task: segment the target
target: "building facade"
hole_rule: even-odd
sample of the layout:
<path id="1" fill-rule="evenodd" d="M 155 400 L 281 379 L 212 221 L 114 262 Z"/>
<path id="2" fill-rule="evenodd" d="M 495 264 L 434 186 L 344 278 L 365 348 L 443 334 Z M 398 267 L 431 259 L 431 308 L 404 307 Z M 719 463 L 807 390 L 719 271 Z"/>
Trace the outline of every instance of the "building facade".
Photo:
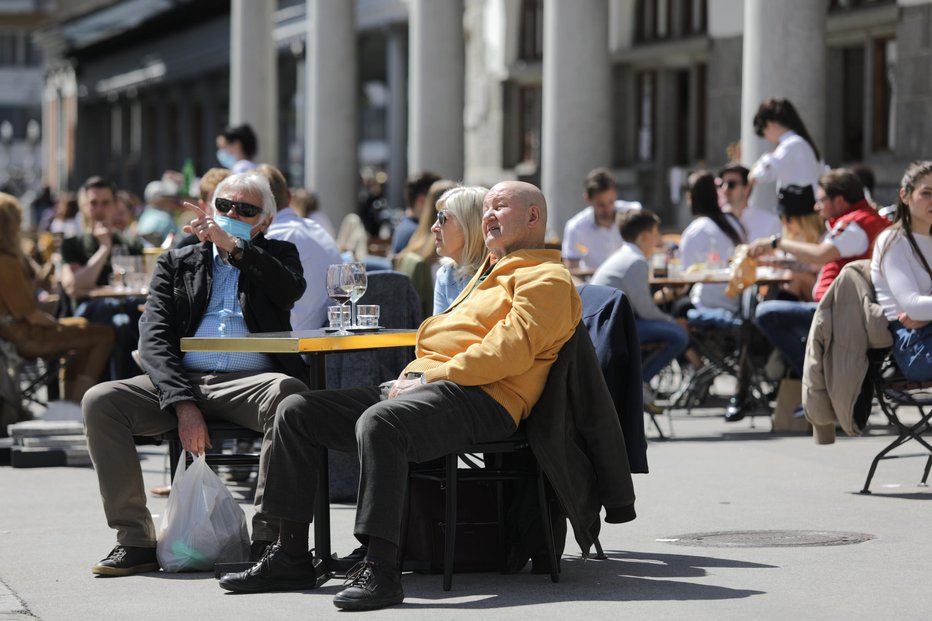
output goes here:
<path id="1" fill-rule="evenodd" d="M 230 120 L 269 123 L 271 138 L 260 137 L 259 159 L 280 165 L 294 184 L 311 186 L 321 194 L 322 206 L 335 221 L 354 210 L 360 169 L 384 169 L 388 174 L 391 203 L 399 207 L 407 171 L 427 168 L 468 183 L 491 184 L 507 177 L 541 184 L 550 202 L 552 234 L 560 235 L 564 222 L 583 206 L 583 177 L 595 165 L 615 169 L 623 198 L 636 199 L 660 213 L 670 227 L 686 224 L 682 185 L 688 170 L 718 166 L 734 156 L 749 164 L 768 147 L 751 133 L 750 115 L 764 96 L 786 96 L 795 102 L 830 166 L 867 163 L 878 176 L 877 199 L 889 204 L 906 163 L 930 156 L 932 93 L 926 85 L 932 47 L 932 0 L 443 0 L 198 0 L 160 3 L 120 0 L 54 21 L 32 35 L 44 57 L 43 145 L 45 174 L 55 188 L 73 187 L 89 174 L 107 174 L 136 192 L 166 169 L 178 169 L 189 156 L 199 172 L 216 164 L 214 137 Z M 272 48 L 267 64 L 248 64 Z M 254 90 L 270 97 L 250 104 Z"/>

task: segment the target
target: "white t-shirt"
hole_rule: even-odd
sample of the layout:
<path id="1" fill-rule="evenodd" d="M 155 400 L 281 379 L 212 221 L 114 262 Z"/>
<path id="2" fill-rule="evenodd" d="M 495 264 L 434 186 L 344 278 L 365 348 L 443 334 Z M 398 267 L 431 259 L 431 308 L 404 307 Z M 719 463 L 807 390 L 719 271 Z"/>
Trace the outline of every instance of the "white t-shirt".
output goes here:
<path id="1" fill-rule="evenodd" d="M 920 261 L 915 255 L 911 245 L 899 229 L 886 229 L 877 237 L 871 261 L 871 276 L 876 291 L 878 303 L 883 307 L 885 315 L 889 321 L 896 320 L 899 314 L 905 312 L 911 320 L 926 321 L 932 320 L 932 279 Z M 913 233 L 913 237 L 926 261 L 932 266 L 932 236 Z"/>
<path id="2" fill-rule="evenodd" d="M 618 227 L 614 222 L 608 227 L 601 226 L 596 223 L 593 206 L 588 206 L 573 217 L 565 224 L 562 246 L 562 255 L 564 259 L 579 260 L 581 267 L 595 270 L 624 243 Z M 639 210 L 643 207 L 640 202 L 632 201 L 615 200 L 615 214 L 635 210 Z"/>
<path id="3" fill-rule="evenodd" d="M 726 267 L 734 252 L 734 245 L 730 238 L 708 217 L 702 216 L 693 220 L 681 234 L 680 253 L 683 270 L 696 263 L 707 263 L 709 255 L 713 248 L 719 253 L 721 267 Z M 695 284 L 690 293 L 690 300 L 696 308 L 722 308 L 733 311 L 739 310 L 739 300 L 737 296 L 732 298 L 725 295 L 726 284 Z"/>
<path id="4" fill-rule="evenodd" d="M 788 185 L 811 185 L 815 191 L 820 175 L 827 169 L 824 163 L 816 159 L 815 153 L 809 143 L 793 131 L 788 131 L 780 136 L 778 144 L 772 152 L 762 155 L 752 167 L 750 174 L 756 181 L 767 182 L 776 182 L 778 188 Z"/>
<path id="5" fill-rule="evenodd" d="M 329 301 L 326 283 L 328 265 L 342 262 L 340 254 L 335 242 L 322 227 L 312 220 L 302 218 L 290 208 L 278 211 L 266 234 L 267 238 L 292 242 L 298 251 L 304 272 L 304 277 L 307 284 L 304 294 L 295 304 L 291 312 L 292 330 L 319 329 L 327 323 L 327 308 Z"/>

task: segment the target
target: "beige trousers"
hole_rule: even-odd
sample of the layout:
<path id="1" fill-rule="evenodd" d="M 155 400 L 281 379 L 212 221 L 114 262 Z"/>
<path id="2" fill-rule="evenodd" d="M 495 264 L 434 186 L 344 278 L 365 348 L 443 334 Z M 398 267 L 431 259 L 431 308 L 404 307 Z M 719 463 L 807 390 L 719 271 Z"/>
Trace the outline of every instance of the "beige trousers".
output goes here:
<path id="1" fill-rule="evenodd" d="M 133 436 L 156 436 L 177 428 L 177 418 L 174 413 L 160 409 L 156 388 L 146 374 L 129 379 L 102 383 L 89 390 L 81 401 L 90 456 L 97 473 L 104 510 L 109 526 L 117 531 L 117 542 L 125 546 L 154 547 L 158 536 L 150 513 L 146 506 L 146 496 L 140 463 Z M 253 520 L 253 540 L 274 540 L 277 536 L 277 520 L 272 525 L 258 510 L 262 502 L 272 428 L 278 404 L 287 396 L 307 391 L 305 383 L 281 373 L 236 372 L 224 374 L 189 373 L 188 378 L 195 391 L 197 403 L 208 423 L 212 420 L 228 421 L 256 431 L 264 431 L 255 501 L 257 512 Z"/>

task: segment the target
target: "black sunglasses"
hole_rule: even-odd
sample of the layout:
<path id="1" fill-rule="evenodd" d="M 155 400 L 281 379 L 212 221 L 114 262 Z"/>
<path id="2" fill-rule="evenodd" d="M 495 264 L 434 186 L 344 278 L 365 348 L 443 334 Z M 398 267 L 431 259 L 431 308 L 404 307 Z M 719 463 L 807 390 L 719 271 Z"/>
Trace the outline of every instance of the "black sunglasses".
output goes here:
<path id="1" fill-rule="evenodd" d="M 720 188 L 734 189 L 740 185 L 744 185 L 745 184 L 732 180 L 728 181 L 722 181 L 716 185 Z"/>
<path id="2" fill-rule="evenodd" d="M 442 210 L 437 212 L 437 221 L 442 228 L 445 224 L 448 218 L 447 214 L 445 210 Z"/>
<path id="3" fill-rule="evenodd" d="M 235 207 L 237 214 L 243 217 L 250 218 L 260 214 L 262 212 L 262 208 L 251 203 L 239 201 L 235 201 L 225 198 L 216 198 L 214 202 L 215 206 L 218 211 L 225 214 Z"/>

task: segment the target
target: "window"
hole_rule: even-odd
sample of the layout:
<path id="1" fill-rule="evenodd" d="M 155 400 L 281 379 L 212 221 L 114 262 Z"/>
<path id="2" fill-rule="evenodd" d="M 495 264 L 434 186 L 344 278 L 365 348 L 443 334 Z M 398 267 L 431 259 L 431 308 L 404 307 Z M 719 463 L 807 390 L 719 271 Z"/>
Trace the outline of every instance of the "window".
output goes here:
<path id="1" fill-rule="evenodd" d="M 505 108 L 507 116 L 505 125 L 504 166 L 537 171 L 540 161 L 542 115 L 542 89 L 540 85 L 518 85 L 513 83 L 506 86 L 506 103 Z"/>
<path id="2" fill-rule="evenodd" d="M 693 36 L 706 32 L 707 10 L 707 0 L 637 0 L 635 16 L 635 39 L 639 42 L 647 42 Z"/>
<path id="3" fill-rule="evenodd" d="M 527 62 L 540 61 L 543 55 L 543 0 L 522 0 L 519 39 L 519 59 Z"/>
<path id="4" fill-rule="evenodd" d="M 896 47 L 894 39 L 879 39 L 872 42 L 874 51 L 873 56 L 872 96 L 873 100 L 872 131 L 872 151 L 878 151 L 892 149 L 894 145 L 894 86 Z"/>

